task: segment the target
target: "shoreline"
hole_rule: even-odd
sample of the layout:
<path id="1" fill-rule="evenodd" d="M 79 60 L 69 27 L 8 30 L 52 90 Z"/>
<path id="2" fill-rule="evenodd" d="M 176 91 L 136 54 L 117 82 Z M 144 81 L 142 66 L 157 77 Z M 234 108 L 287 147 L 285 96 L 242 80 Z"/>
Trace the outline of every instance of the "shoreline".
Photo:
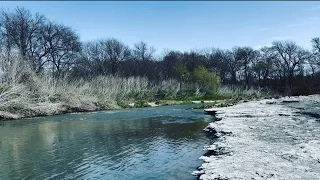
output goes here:
<path id="1" fill-rule="evenodd" d="M 86 113 L 113 110 L 121 109 L 144 108 L 142 107 L 135 107 L 135 103 L 131 103 L 129 104 L 130 108 L 125 108 L 121 107 L 118 105 L 111 105 L 112 108 L 109 108 L 97 107 L 93 109 L 77 108 L 76 107 L 66 108 L 62 110 L 53 112 L 54 113 L 42 114 L 32 114 L 32 112 L 27 115 L 22 115 L 18 113 L 13 113 L 5 111 L 0 111 L 0 121 L 5 121 L 18 120 L 30 118 L 35 118 L 59 115 L 68 114 Z M 161 100 L 161 102 L 158 106 L 155 102 L 148 102 L 146 107 L 157 107 L 174 105 L 191 104 L 201 104 L 202 102 L 200 101 L 189 101 L 186 103 L 185 101 L 167 100 Z M 226 100 L 205 100 L 207 101 L 203 101 L 204 103 L 208 103 L 224 101 Z"/>
<path id="2" fill-rule="evenodd" d="M 206 104 L 209 104 L 209 106 L 220 107 L 230 106 L 245 101 L 245 102 L 249 100 L 243 100 L 223 99 L 217 100 L 205 100 L 201 101 L 197 100 L 190 100 L 186 101 L 176 100 L 160 100 L 160 104 L 157 105 L 155 102 L 147 102 L 141 106 L 136 107 L 134 102 L 132 103 L 126 103 L 126 107 L 122 107 L 116 103 L 112 103 L 106 106 L 84 107 L 75 107 L 58 104 L 60 103 L 51 104 L 55 110 L 48 112 L 43 112 L 39 113 L 37 110 L 29 109 L 26 114 L 13 113 L 6 111 L 0 111 L 0 121 L 7 121 L 23 119 L 28 118 L 34 118 L 50 116 L 79 113 L 85 113 L 105 111 L 109 110 L 128 109 L 135 108 L 154 107 L 167 106 L 171 105 L 194 104 L 204 104 L 198 109 L 204 109 Z M 58 108 L 59 105 L 63 107 Z"/>
<path id="3" fill-rule="evenodd" d="M 205 109 L 216 112 L 217 121 L 210 123 L 204 130 L 212 139 L 211 145 L 203 148 L 207 152 L 199 158 L 205 162 L 195 171 L 191 174 L 198 176 L 198 179 L 208 180 L 219 179 L 301 179 L 317 179 L 320 175 L 320 154 L 318 151 L 320 148 L 320 123 L 310 116 L 303 116 L 299 109 L 287 106 L 289 103 L 314 101 L 320 103 L 320 95 L 305 96 L 283 97 L 279 99 L 266 99 L 241 103 L 230 107 L 215 108 Z"/>

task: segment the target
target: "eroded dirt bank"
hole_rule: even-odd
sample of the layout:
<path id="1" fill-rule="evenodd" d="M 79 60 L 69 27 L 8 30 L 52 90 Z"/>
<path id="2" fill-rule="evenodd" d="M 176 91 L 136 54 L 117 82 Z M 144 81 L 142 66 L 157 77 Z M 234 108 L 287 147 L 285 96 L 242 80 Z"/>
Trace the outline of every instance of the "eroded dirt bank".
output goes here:
<path id="1" fill-rule="evenodd" d="M 320 105 L 320 95 L 313 95 L 311 96 L 306 96 L 287 98 L 283 98 L 275 100 L 264 100 L 248 102 L 225 108 L 215 108 L 212 110 L 217 110 L 216 115 L 219 120 L 209 124 L 205 131 L 215 137 L 212 142 L 212 145 L 205 147 L 207 156 L 200 157 L 204 162 L 194 174 L 199 175 L 199 179 L 246 179 L 299 179 L 318 180 L 320 176 L 320 122 L 318 117 L 302 113 L 309 112 L 311 108 L 315 113 Z M 298 104 L 306 103 L 310 106 L 302 106 Z M 299 105 L 290 105 L 295 103 Z"/>

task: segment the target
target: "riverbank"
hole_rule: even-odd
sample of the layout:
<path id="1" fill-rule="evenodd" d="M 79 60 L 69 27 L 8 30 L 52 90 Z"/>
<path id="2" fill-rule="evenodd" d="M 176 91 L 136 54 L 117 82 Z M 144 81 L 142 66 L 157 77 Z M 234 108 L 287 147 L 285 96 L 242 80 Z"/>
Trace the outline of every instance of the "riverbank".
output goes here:
<path id="1" fill-rule="evenodd" d="M 318 179 L 320 176 L 320 154 L 318 150 L 320 149 L 320 125 L 319 120 L 303 112 L 308 112 L 310 108 L 297 105 L 293 105 L 294 103 L 307 104 L 314 108 L 320 107 L 320 95 L 312 95 L 287 98 L 273 99 L 267 99 L 263 100 L 246 102 L 229 107 L 215 108 L 208 110 L 216 111 L 216 117 L 220 120 L 209 124 L 205 131 L 213 137 L 212 144 L 205 148 L 207 156 L 199 157 L 205 162 L 193 174 L 198 175 L 200 179 L 208 180 L 219 179 L 308 179 Z"/>
<path id="2" fill-rule="evenodd" d="M 57 115 L 72 113 L 92 112 L 108 110 L 124 109 L 129 108 L 157 107 L 164 106 L 172 105 L 193 104 L 202 104 L 195 109 L 201 109 L 215 107 L 225 107 L 232 106 L 239 103 L 248 102 L 250 99 L 244 98 L 242 99 L 232 99 L 210 100 L 201 100 L 203 101 L 195 100 L 182 101 L 176 100 L 160 100 L 159 103 L 153 102 L 142 101 L 130 102 L 118 102 L 110 103 L 107 105 L 101 105 L 97 104 L 88 106 L 69 106 L 62 103 L 53 103 L 49 104 L 50 109 L 48 107 L 48 103 L 44 104 L 40 104 L 36 106 L 32 106 L 27 110 L 22 111 L 16 110 L 17 113 L 13 113 L 6 111 L 0 111 L 0 120 L 13 120 L 25 118 L 39 117 Z"/>
<path id="3" fill-rule="evenodd" d="M 172 79 L 168 79 L 160 81 L 151 81 L 145 77 L 100 76 L 86 80 L 82 79 L 70 80 L 67 76 L 62 78 L 57 79 L 49 75 L 43 74 L 37 75 L 26 66 L 20 63 L 18 67 L 12 68 L 13 72 L 10 71 L 9 76 L 11 79 L 4 83 L 0 83 L 0 120 L 19 119 L 29 117 L 48 116 L 68 113 L 83 112 L 87 112 L 128 108 L 136 108 L 163 105 L 174 105 L 192 103 L 192 101 L 201 102 L 205 100 L 219 100 L 247 98 L 268 96 L 269 91 L 259 88 L 250 88 L 227 86 L 220 86 L 209 93 L 206 91 L 200 91 L 198 83 L 187 83 Z M 156 99 L 161 103 L 155 103 Z"/>
<path id="4" fill-rule="evenodd" d="M 0 111 L 0 120 L 13 120 L 25 118 L 37 117 L 57 115 L 72 113 L 91 112 L 101 111 L 106 110 L 111 110 L 131 108 L 154 107 L 166 106 L 170 105 L 193 104 L 204 104 L 198 108 L 206 107 L 207 105 L 211 107 L 214 104 L 226 104 L 230 100 L 218 100 L 196 101 L 187 101 L 165 100 L 160 100 L 159 103 L 143 101 L 132 102 L 130 103 L 126 102 L 110 103 L 105 106 L 85 106 L 81 107 L 79 106 L 75 106 L 71 107 L 60 103 L 54 103 L 50 104 L 50 107 L 47 111 L 48 104 L 36 106 L 31 106 L 30 109 L 23 111 L 16 110 L 16 113 L 12 113 L 7 111 Z"/>
<path id="5" fill-rule="evenodd" d="M 0 120 L 11 120 L 25 118 L 48 116 L 71 113 L 100 111 L 105 110 L 111 110 L 129 108 L 156 107 L 169 105 L 192 104 L 201 104 L 197 109 L 201 109 L 215 107 L 222 107 L 231 106 L 235 104 L 263 98 L 269 95 L 252 89 L 244 90 L 240 93 L 239 89 L 229 88 L 223 87 L 218 89 L 217 96 L 218 97 L 212 98 L 216 100 L 209 100 L 211 98 L 206 98 L 207 100 L 199 100 L 199 98 L 189 97 L 183 100 L 166 99 L 160 100 L 158 102 L 147 100 L 153 97 L 149 96 L 144 97 L 146 100 L 134 100 L 138 97 L 132 97 L 128 95 L 121 95 L 124 96 L 128 96 L 123 99 L 132 99 L 128 100 L 117 101 L 109 95 L 105 96 L 98 94 L 86 93 L 87 91 L 91 92 L 91 90 L 80 89 L 72 86 L 67 86 L 63 88 L 59 87 L 51 87 L 54 89 L 46 89 L 33 87 L 37 92 L 32 94 L 28 87 L 20 84 L 12 87 L 4 89 L 4 87 L 0 93 Z M 114 91 L 115 97 L 122 93 Z M 143 96 L 145 92 L 140 92 L 139 96 Z M 99 98 L 99 96 L 103 96 L 103 98 Z M 33 84 L 39 84 L 34 82 Z"/>

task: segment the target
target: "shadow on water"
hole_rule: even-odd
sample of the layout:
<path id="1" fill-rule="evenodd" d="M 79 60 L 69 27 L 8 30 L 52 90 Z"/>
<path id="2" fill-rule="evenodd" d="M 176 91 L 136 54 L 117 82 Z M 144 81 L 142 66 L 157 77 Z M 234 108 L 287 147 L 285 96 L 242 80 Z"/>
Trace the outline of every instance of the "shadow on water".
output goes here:
<path id="1" fill-rule="evenodd" d="M 190 173 L 196 169 L 202 162 L 197 159 L 204 153 L 202 149 L 209 141 L 204 135 L 202 130 L 214 118 L 209 115 L 204 115 L 202 110 L 189 110 L 193 105 L 183 105 L 154 108 L 134 109 L 81 114 L 63 115 L 40 118 L 0 122 L 0 179 L 96 179 L 196 179 Z"/>

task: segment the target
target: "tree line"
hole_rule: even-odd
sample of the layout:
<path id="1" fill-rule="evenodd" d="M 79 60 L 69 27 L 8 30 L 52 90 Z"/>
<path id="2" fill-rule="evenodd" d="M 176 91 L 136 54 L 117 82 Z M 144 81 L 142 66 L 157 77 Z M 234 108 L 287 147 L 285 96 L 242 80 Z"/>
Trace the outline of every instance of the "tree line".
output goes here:
<path id="1" fill-rule="evenodd" d="M 142 41 L 135 44 L 131 47 L 114 38 L 108 38 L 86 42 L 81 42 L 78 34 L 71 28 L 65 25 L 50 21 L 45 16 L 38 13 L 34 14 L 25 8 L 17 7 L 14 11 L 2 10 L 0 17 L 0 51 L 2 55 L 1 62 L 1 77 L 4 82 L 9 78 L 6 74 L 8 67 L 12 66 L 12 54 L 18 53 L 35 74 L 48 74 L 57 79 L 68 76 L 68 80 L 81 79 L 91 79 L 96 77 L 109 75 L 125 77 L 138 76 L 146 77 L 152 81 L 159 81 L 171 78 L 177 79 L 183 84 L 189 84 L 196 81 L 205 86 L 211 78 L 224 84 L 247 87 L 261 87 L 271 89 L 284 94 L 292 95 L 318 93 L 320 89 L 320 39 L 314 37 L 311 41 L 313 49 L 308 50 L 298 45 L 293 41 L 274 41 L 271 46 L 263 47 L 257 50 L 250 47 L 242 47 L 236 46 L 231 49 L 208 48 L 193 50 L 186 52 L 171 50 L 166 52 L 159 58 L 155 57 L 155 48 Z"/>

